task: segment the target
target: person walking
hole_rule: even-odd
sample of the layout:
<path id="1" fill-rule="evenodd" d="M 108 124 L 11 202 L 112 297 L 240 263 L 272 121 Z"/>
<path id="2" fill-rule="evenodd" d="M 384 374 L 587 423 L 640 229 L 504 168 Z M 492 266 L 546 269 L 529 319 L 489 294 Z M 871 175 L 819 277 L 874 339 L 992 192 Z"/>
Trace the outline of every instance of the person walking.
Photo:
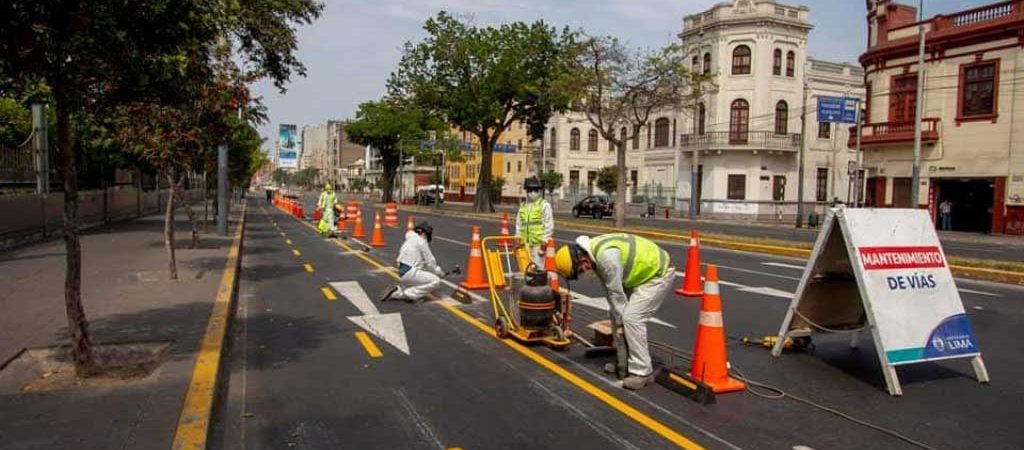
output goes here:
<path id="1" fill-rule="evenodd" d="M 335 206 L 337 199 L 330 183 L 325 185 L 319 197 L 317 206 L 321 211 L 321 218 L 318 224 L 317 229 L 322 235 L 331 236 L 335 234 L 337 230 L 335 220 Z"/>
<path id="2" fill-rule="evenodd" d="M 426 220 L 416 224 L 413 231 L 406 232 L 406 238 L 400 249 L 397 261 L 400 279 L 398 284 L 388 287 L 378 299 L 382 302 L 395 299 L 400 299 L 410 303 L 420 300 L 437 289 L 440 285 L 444 272 L 438 264 L 430 248 L 429 244 L 432 239 L 432 227 Z"/>
<path id="3" fill-rule="evenodd" d="M 626 233 L 614 233 L 593 237 L 579 236 L 574 243 L 562 246 L 555 254 L 556 271 L 568 280 L 575 280 L 580 275 L 593 271 L 603 284 L 606 292 L 610 316 L 615 327 L 623 327 L 628 355 L 626 377 L 623 381 L 623 387 L 633 390 L 640 389 L 653 381 L 653 367 L 648 346 L 646 321 L 654 317 L 672 286 L 675 276 L 675 270 L 666 251 L 650 240 Z M 609 372 L 617 372 L 619 367 L 610 363 L 605 370 Z"/>
<path id="4" fill-rule="evenodd" d="M 528 250 L 532 262 L 539 268 L 543 269 L 546 243 L 553 235 L 554 223 L 552 205 L 542 196 L 543 186 L 536 177 L 531 177 L 524 181 L 524 187 L 527 199 L 521 203 L 516 218 L 516 236 L 521 237 Z"/>
<path id="5" fill-rule="evenodd" d="M 952 202 L 947 199 L 940 203 L 939 208 L 940 217 L 941 221 L 941 230 L 948 231 L 952 229 L 951 225 L 952 219 Z"/>

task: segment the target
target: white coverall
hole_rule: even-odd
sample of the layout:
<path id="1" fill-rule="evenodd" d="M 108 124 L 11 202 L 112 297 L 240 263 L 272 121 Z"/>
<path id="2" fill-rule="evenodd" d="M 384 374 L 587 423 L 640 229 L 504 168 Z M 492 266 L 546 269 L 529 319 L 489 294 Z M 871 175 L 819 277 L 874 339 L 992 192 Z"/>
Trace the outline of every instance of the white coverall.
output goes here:
<path id="1" fill-rule="evenodd" d="M 410 230 L 406 235 L 406 239 L 401 247 L 397 261 L 400 265 L 405 264 L 411 267 L 400 279 L 398 289 L 391 298 L 395 299 L 416 300 L 421 299 L 438 288 L 443 270 L 439 267 L 426 239 Z"/>
<path id="2" fill-rule="evenodd" d="M 617 248 L 609 248 L 602 251 L 594 260 L 594 271 L 604 284 L 607 292 L 607 298 L 610 308 L 609 312 L 612 316 L 621 318 L 628 349 L 628 373 L 637 376 L 647 376 L 652 374 L 653 368 L 648 346 L 647 333 L 647 321 L 654 317 L 672 286 L 675 276 L 675 267 L 667 267 L 666 274 L 659 278 L 655 278 L 637 287 L 630 293 L 625 292 L 623 285 L 623 270 L 620 252 Z"/>
<path id="3" fill-rule="evenodd" d="M 544 260 L 546 249 L 546 242 L 552 238 L 554 226 L 553 210 L 549 201 L 545 200 L 541 202 L 541 214 L 542 218 L 541 231 L 541 245 L 537 246 L 527 245 L 528 251 L 532 261 L 536 264 L 538 268 L 544 269 Z M 516 236 L 526 238 L 526 227 L 522 222 L 522 215 L 517 211 L 516 218 Z M 533 203 L 528 201 L 526 205 L 522 207 L 531 208 Z"/>

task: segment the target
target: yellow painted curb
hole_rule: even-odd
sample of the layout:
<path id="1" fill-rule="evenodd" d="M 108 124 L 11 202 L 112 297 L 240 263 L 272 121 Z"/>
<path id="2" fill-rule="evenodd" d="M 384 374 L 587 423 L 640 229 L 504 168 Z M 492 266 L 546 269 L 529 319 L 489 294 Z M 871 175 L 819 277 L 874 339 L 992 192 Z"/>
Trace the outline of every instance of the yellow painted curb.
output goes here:
<path id="1" fill-rule="evenodd" d="M 195 365 L 176 430 L 172 450 L 202 449 L 206 447 L 223 349 L 230 322 L 233 303 L 236 296 L 247 207 L 247 201 L 243 206 L 242 216 L 230 249 L 222 277 Z"/>

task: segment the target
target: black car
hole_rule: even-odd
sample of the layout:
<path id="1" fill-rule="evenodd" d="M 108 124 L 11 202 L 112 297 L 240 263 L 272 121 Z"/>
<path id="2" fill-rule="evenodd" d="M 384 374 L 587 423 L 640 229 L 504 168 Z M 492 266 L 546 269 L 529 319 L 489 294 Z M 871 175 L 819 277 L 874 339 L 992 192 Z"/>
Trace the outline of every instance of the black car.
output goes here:
<path id="1" fill-rule="evenodd" d="M 608 216 L 612 216 L 614 212 L 614 202 L 608 196 L 602 195 L 592 195 L 584 198 L 577 203 L 572 209 L 573 217 L 588 216 L 598 219 Z"/>

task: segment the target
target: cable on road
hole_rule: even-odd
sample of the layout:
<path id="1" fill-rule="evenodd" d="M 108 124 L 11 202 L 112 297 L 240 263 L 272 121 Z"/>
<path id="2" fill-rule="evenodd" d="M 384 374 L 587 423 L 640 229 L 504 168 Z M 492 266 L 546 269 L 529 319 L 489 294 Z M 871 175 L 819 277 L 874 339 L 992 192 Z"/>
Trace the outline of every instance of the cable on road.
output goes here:
<path id="1" fill-rule="evenodd" d="M 863 420 L 836 409 L 793 394 L 782 389 L 750 378 L 744 375 L 735 364 L 729 363 L 729 370 L 733 376 L 747 383 L 746 392 L 763 399 L 776 400 L 787 398 L 810 407 L 829 413 L 840 418 L 876 431 L 922 449 L 929 450 L 939 450 L 934 447 L 893 430 Z M 692 361 L 692 353 L 661 342 L 649 341 L 650 348 L 669 354 L 669 362 L 678 359 L 687 362 Z"/>
<path id="2" fill-rule="evenodd" d="M 867 326 L 862 326 L 858 328 L 852 329 L 832 329 L 816 323 L 808 318 L 803 314 L 799 312 L 795 307 L 791 310 L 799 317 L 805 321 L 812 326 L 819 329 L 823 331 L 834 333 L 856 333 L 864 330 Z"/>

